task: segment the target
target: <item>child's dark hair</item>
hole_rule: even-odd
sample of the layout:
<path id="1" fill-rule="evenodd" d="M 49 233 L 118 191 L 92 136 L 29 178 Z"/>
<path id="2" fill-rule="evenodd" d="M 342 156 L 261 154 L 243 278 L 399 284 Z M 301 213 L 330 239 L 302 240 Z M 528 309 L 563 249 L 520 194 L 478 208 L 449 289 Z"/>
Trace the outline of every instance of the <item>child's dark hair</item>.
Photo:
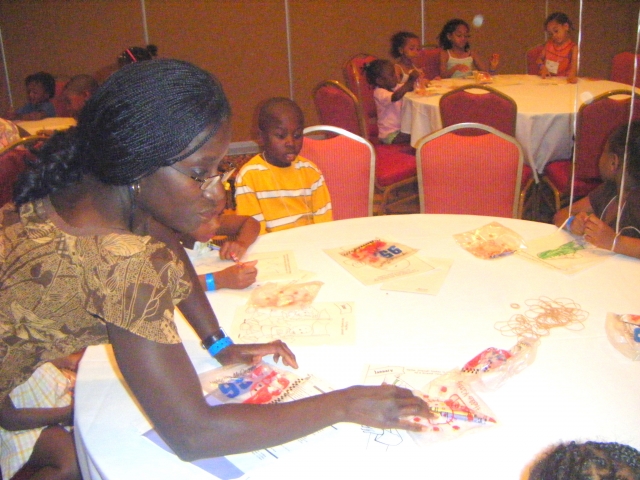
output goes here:
<path id="1" fill-rule="evenodd" d="M 625 478 L 634 479 L 640 478 L 640 452 L 630 446 L 617 443 L 609 443 L 587 442 L 583 443 L 569 442 L 571 443 L 557 445 L 533 466 L 529 476 L 529 480 L 597 480 Z"/>
<path id="2" fill-rule="evenodd" d="M 419 40 L 419 38 L 416 34 L 409 32 L 405 31 L 401 31 L 394 34 L 391 38 L 391 42 L 390 55 L 394 58 L 400 58 L 402 55 L 400 49 L 404 47 L 407 41 L 414 38 Z"/>
<path id="3" fill-rule="evenodd" d="M 570 30 L 574 29 L 572 23 L 569 18 L 565 13 L 561 12 L 554 12 L 547 17 L 544 23 L 545 30 L 550 22 L 554 21 L 561 25 L 568 24 Z"/>
<path id="4" fill-rule="evenodd" d="M 26 77 L 24 84 L 28 86 L 31 82 L 40 83 L 43 87 L 45 91 L 49 96 L 49 98 L 53 98 L 55 95 L 55 87 L 56 89 L 55 78 L 50 74 L 42 71 L 30 75 Z"/>
<path id="5" fill-rule="evenodd" d="M 376 59 L 364 65 L 363 69 L 365 73 L 366 77 L 368 83 L 374 87 L 377 86 L 376 81 L 382 74 L 383 70 L 386 65 L 391 65 L 393 68 L 393 64 L 389 60 L 381 59 Z"/>
<path id="6" fill-rule="evenodd" d="M 132 63 L 140 61 L 151 60 L 156 57 L 158 52 L 158 46 L 151 44 L 146 47 L 140 47 L 136 46 L 128 48 L 120 54 L 117 60 L 119 65 L 122 66 Z"/>
<path id="7" fill-rule="evenodd" d="M 279 122 L 279 120 L 276 114 L 276 109 L 284 107 L 289 108 L 293 110 L 299 118 L 301 125 L 304 126 L 304 115 L 298 104 L 292 100 L 286 97 L 273 97 L 268 99 L 261 104 L 259 108 L 258 119 L 258 128 L 263 132 L 267 131 L 274 120 Z"/>
<path id="8" fill-rule="evenodd" d="M 608 139 L 608 148 L 609 152 L 617 155 L 621 162 L 624 158 L 627 136 L 627 131 L 629 131 L 629 141 L 627 153 L 627 160 L 626 171 L 635 181 L 640 182 L 640 120 L 635 120 L 628 125 L 624 125 L 617 128 L 612 132 Z"/>
<path id="9" fill-rule="evenodd" d="M 469 24 L 463 20 L 458 18 L 455 18 L 450 20 L 445 24 L 437 38 L 439 46 L 444 50 L 450 50 L 453 46 L 452 42 L 449 40 L 448 35 L 453 33 L 461 25 L 466 27 L 468 32 L 470 29 Z M 468 51 L 470 48 L 468 41 L 465 46 L 465 51 Z"/>

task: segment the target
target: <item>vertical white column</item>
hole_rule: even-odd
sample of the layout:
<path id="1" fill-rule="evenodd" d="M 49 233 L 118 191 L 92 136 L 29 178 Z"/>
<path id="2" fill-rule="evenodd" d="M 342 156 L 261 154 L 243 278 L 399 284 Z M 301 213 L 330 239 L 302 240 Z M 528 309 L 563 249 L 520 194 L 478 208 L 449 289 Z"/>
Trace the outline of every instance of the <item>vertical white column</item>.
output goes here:
<path id="1" fill-rule="evenodd" d="M 285 13 L 285 17 L 287 45 L 288 74 L 289 78 L 289 95 L 291 100 L 294 100 L 293 73 L 292 48 L 291 37 L 290 18 L 289 5 L 288 0 L 284 0 Z"/>
<path id="2" fill-rule="evenodd" d="M 7 60 L 4 47 L 2 32 L 0 28 L 0 50 L 3 60 L 4 71 L 5 77 L 6 86 L 9 100 L 10 108 L 13 108 L 13 102 L 10 83 L 9 80 L 9 75 L 8 71 Z"/>
<path id="3" fill-rule="evenodd" d="M 149 39 L 147 24 L 146 9 L 145 0 L 141 0 L 141 8 L 143 27 L 143 31 L 145 46 L 150 44 Z"/>

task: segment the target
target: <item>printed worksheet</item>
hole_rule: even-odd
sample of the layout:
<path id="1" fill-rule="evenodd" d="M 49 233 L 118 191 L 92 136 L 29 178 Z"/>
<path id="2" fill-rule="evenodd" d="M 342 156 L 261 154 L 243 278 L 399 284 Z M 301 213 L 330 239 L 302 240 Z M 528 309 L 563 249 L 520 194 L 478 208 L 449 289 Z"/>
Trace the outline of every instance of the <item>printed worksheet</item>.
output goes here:
<path id="1" fill-rule="evenodd" d="M 355 322 L 354 305 L 350 302 L 319 302 L 303 308 L 258 308 L 247 305 L 238 308 L 231 327 L 231 336 L 239 343 L 266 343 L 279 339 L 284 341 L 290 345 L 342 345 L 355 343 Z"/>
<path id="2" fill-rule="evenodd" d="M 372 285 L 398 278 L 427 272 L 435 268 L 415 255 L 417 250 L 387 239 L 375 239 L 360 245 L 354 245 L 325 250 L 329 256 L 365 285 Z"/>
<path id="3" fill-rule="evenodd" d="M 423 260 L 433 269 L 425 273 L 401 277 L 385 282 L 381 286 L 381 290 L 398 291 L 433 295 L 437 295 L 445 280 L 453 263 L 453 259 L 431 258 L 427 258 Z"/>

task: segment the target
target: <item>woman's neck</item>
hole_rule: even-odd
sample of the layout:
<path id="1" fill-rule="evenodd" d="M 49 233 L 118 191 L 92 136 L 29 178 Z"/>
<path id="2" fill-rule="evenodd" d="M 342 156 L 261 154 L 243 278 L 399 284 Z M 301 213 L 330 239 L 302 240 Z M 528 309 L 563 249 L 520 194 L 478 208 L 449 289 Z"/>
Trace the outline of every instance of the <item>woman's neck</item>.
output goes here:
<path id="1" fill-rule="evenodd" d="M 131 231 L 130 224 L 131 201 L 127 186 L 115 186 L 107 185 L 88 175 L 79 183 L 62 191 L 51 194 L 49 198 L 57 214 L 69 225 L 80 228 L 90 228 L 111 229 L 123 231 Z"/>

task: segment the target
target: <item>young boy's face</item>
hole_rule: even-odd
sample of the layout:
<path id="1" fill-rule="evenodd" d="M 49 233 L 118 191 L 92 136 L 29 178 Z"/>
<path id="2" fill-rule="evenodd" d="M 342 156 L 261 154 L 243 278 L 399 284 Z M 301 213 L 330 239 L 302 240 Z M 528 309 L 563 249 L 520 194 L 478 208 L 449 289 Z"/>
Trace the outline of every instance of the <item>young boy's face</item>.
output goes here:
<path id="1" fill-rule="evenodd" d="M 48 101 L 50 98 L 43 85 L 39 82 L 29 82 L 27 85 L 27 94 L 29 103 L 36 105 Z"/>
<path id="2" fill-rule="evenodd" d="M 293 107 L 282 105 L 274 108 L 266 130 L 260 132 L 263 145 L 265 160 L 272 165 L 280 167 L 289 167 L 301 150 L 303 141 L 303 121 L 299 114 Z"/>

